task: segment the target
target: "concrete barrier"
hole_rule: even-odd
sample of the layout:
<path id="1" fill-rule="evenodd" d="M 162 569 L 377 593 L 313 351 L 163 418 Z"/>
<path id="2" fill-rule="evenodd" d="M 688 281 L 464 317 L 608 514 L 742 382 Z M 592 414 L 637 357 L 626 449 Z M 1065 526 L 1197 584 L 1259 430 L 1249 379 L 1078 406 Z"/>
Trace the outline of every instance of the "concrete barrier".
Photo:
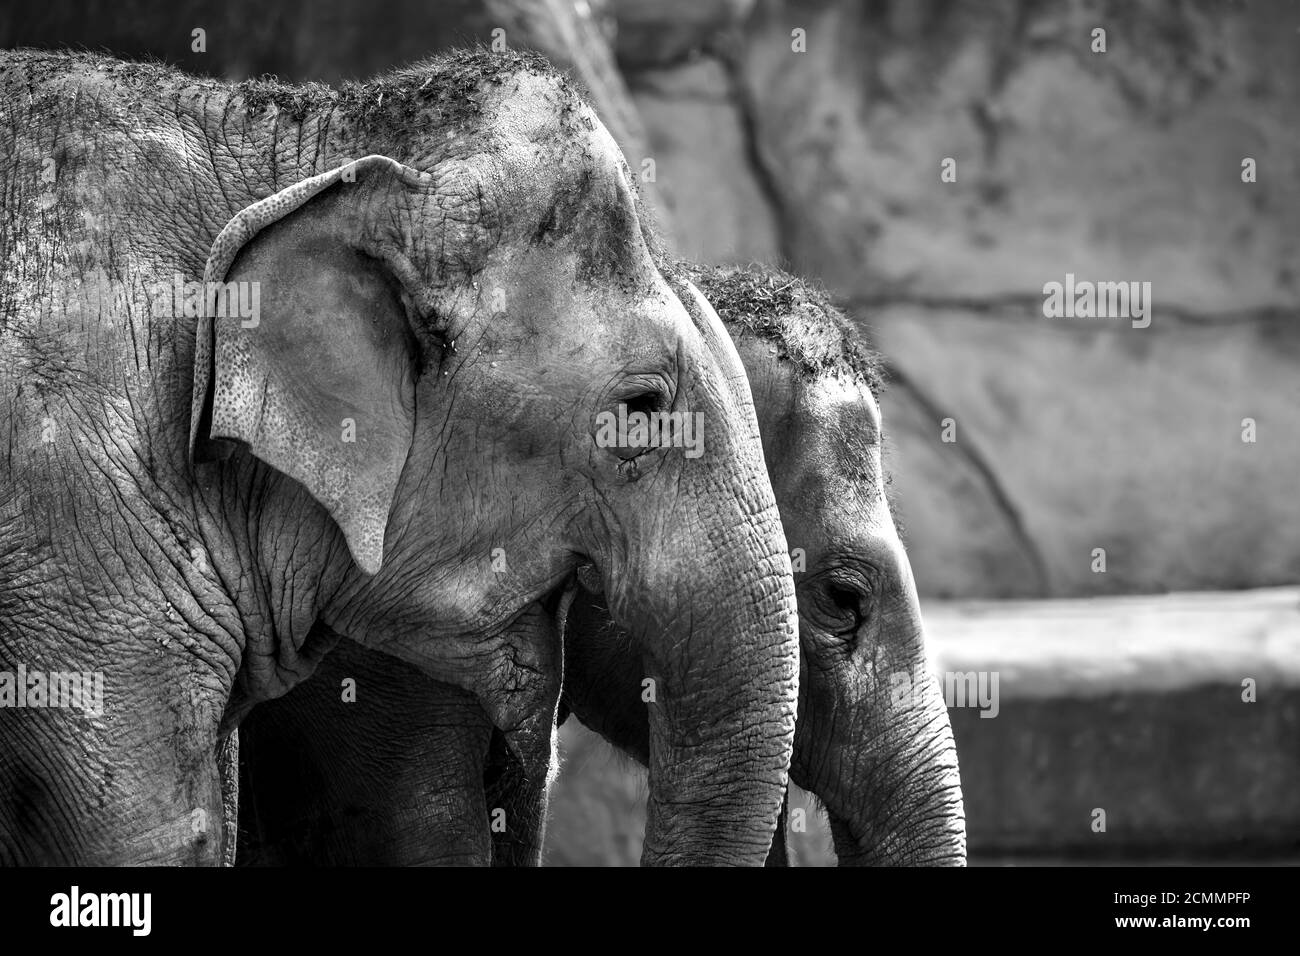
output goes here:
<path id="1" fill-rule="evenodd" d="M 1300 587 L 1261 590 L 1061 601 L 925 603 L 924 608 L 934 671 L 951 686 L 996 689 L 994 706 L 949 706 L 961 763 L 971 853 L 1112 858 L 1199 856 L 1259 857 L 1300 855 Z"/>

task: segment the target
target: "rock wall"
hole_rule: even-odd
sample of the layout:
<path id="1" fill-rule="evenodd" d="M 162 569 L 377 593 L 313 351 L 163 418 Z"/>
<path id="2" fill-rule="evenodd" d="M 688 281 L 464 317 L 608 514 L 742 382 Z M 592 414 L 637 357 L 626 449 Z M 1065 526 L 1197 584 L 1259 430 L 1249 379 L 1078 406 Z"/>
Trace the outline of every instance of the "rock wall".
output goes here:
<path id="1" fill-rule="evenodd" d="M 883 403 L 895 478 L 919 586 L 932 596 L 1072 595 L 1284 584 L 1300 578 L 1300 325 L 1295 322 L 1300 241 L 1300 58 L 1294 53 L 1300 7 L 1269 3 L 800 2 L 761 1 L 752 12 L 704 19 L 689 53 L 680 40 L 657 61 L 623 58 L 656 164 L 655 195 L 672 211 L 682 252 L 709 261 L 780 260 L 838 293 L 893 362 L 896 384 Z M 1043 286 L 1069 273 L 1081 280 L 1151 282 L 1151 326 L 1114 319 L 1048 319 Z M 1093 52 L 1095 28 L 1105 29 L 1105 52 Z M 1255 162 L 1255 182 L 1242 182 L 1246 158 Z M 1255 442 L 1242 441 L 1246 418 L 1255 421 Z M 944 160 L 952 160 L 953 182 L 940 181 Z M 1105 549 L 1106 571 L 1101 573 L 1093 549 Z"/>

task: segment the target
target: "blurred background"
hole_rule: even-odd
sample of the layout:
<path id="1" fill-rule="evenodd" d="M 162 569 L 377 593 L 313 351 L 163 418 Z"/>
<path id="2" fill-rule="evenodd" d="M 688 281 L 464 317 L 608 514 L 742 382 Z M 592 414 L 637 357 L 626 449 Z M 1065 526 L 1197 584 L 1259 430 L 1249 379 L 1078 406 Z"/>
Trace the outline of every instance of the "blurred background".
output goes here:
<path id="1" fill-rule="evenodd" d="M 1014 0 L 451 0 L 120 2 L 111 4 L 17 3 L 0 12 L 0 44 L 100 50 L 236 80 L 271 73 L 289 81 L 357 79 L 448 47 L 498 44 L 539 50 L 576 75 L 624 151 L 673 249 L 704 263 L 776 263 L 827 286 L 890 362 L 892 384 L 882 401 L 893 482 L 938 671 L 1000 674 L 999 717 L 954 706 L 973 862 L 1300 860 L 1300 238 L 1300 5 L 1291 2 Z M 570 720 L 548 843 L 550 864 L 634 864 L 640 851 L 645 776 Z M 1087 280 L 1151 282 L 1152 323 L 1043 317 L 1043 286 L 1070 273 Z M 808 832 L 790 835 L 800 865 L 834 863 L 812 797 L 793 795 L 810 810 Z"/>

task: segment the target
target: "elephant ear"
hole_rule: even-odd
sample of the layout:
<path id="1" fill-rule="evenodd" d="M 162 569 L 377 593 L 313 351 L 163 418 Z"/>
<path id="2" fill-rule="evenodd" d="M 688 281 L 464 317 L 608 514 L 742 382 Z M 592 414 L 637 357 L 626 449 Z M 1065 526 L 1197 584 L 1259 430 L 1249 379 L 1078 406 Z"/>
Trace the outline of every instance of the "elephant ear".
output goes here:
<path id="1" fill-rule="evenodd" d="M 359 567 L 372 574 L 381 566 L 385 527 L 414 431 L 414 392 L 419 356 L 401 292 L 414 269 L 392 243 L 378 243 L 386 188 L 416 188 L 427 178 L 387 157 L 370 156 L 287 188 L 242 210 L 219 233 L 205 267 L 206 308 L 197 325 L 190 447 L 195 463 L 227 456 L 240 441 L 260 459 L 303 485 L 337 522 Z"/>

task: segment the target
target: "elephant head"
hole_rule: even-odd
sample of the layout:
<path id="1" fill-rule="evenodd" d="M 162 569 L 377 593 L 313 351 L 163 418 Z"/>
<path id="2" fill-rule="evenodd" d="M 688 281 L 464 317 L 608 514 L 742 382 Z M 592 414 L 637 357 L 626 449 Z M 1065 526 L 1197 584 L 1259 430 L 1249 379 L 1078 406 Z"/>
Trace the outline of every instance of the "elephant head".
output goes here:
<path id="1" fill-rule="evenodd" d="M 721 313 L 748 373 L 782 521 L 794 555 L 801 637 L 801 680 L 792 780 L 819 796 L 827 810 L 840 864 L 964 864 L 965 830 L 957 758 L 946 706 L 925 665 L 923 623 L 908 560 L 891 517 L 881 456 L 882 424 L 876 397 L 880 384 L 875 362 L 825 295 L 777 271 L 722 271 L 687 267 L 683 275 L 695 284 L 682 293 L 698 311 Z M 639 697 L 639 662 L 617 638 L 594 581 L 580 591 L 566 622 L 565 701 L 581 720 L 640 759 L 645 759 L 646 708 Z"/>
<path id="2" fill-rule="evenodd" d="M 444 90 L 443 99 L 418 100 L 399 128 L 355 134 L 369 155 L 290 184 L 236 213 L 212 244 L 205 272 L 211 317 L 197 325 L 190 445 L 196 461 L 223 459 L 239 448 L 306 489 L 336 525 L 345 547 L 315 544 L 326 555 L 317 620 L 327 628 L 403 658 L 433 677 L 472 692 L 533 774 L 549 769 L 561 666 L 554 628 L 518 625 L 528 609 L 555 597 L 580 564 L 595 568 L 613 618 L 627 629 L 658 683 L 663 704 L 649 724 L 651 785 L 647 862 L 762 862 L 778 812 L 794 730 L 797 634 L 788 557 L 738 356 L 715 319 L 690 314 L 653 264 L 628 169 L 610 135 L 563 81 L 530 59 L 466 80 L 474 57 L 414 69 L 398 86 Z M 222 300 L 248 289 L 258 314 L 229 317 Z M 671 423 L 657 435 L 637 428 L 638 415 Z"/>
<path id="3" fill-rule="evenodd" d="M 961 864 L 966 856 L 960 782 L 948 715 L 934 681 L 925 675 L 923 633 L 914 585 L 885 494 L 877 364 L 824 295 L 779 272 L 727 272 L 687 268 L 685 274 L 707 290 L 725 318 L 751 381 L 778 502 L 795 552 L 801 621 L 801 695 L 793 768 L 796 781 L 822 798 L 841 864 Z M 326 663 L 327 681 L 311 681 L 254 713 L 245 727 L 251 746 L 241 798 L 254 806 L 239 849 L 246 862 L 399 863 L 487 858 L 482 806 L 494 807 L 502 827 L 491 832 L 491 859 L 498 865 L 536 864 L 541 857 L 547 795 L 545 783 L 527 779 L 494 734 L 491 748 L 455 728 L 429 726 L 428 709 L 455 706 L 455 695 L 390 657 L 351 646 Z M 641 651 L 609 616 L 600 575 L 580 567 L 578 587 L 565 617 L 565 709 L 642 763 L 649 763 L 656 700 Z M 334 689 L 340 674 L 363 672 L 385 688 L 385 698 L 360 711 L 340 709 Z M 692 285 L 679 284 L 680 295 L 705 322 L 715 311 Z M 394 751 L 375 746 L 398 727 L 408 741 Z M 784 839 L 774 840 L 769 866 L 784 861 Z M 431 787 L 437 780 L 438 798 L 416 800 Z"/>

